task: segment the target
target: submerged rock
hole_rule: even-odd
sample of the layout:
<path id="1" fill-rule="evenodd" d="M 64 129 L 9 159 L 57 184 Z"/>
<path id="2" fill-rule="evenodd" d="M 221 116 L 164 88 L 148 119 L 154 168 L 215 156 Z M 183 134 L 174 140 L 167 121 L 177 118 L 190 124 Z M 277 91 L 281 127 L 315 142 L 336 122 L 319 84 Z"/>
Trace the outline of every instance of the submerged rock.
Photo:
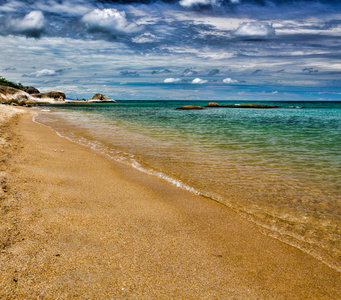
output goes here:
<path id="1" fill-rule="evenodd" d="M 200 110 L 204 109 L 204 108 L 200 106 L 191 105 L 187 105 L 185 106 L 178 107 L 175 109 L 180 110 Z"/>
<path id="2" fill-rule="evenodd" d="M 253 104 L 241 104 L 239 105 L 222 105 L 219 107 L 232 108 L 252 108 L 259 109 L 263 109 L 280 108 L 277 106 L 269 105 Z"/>

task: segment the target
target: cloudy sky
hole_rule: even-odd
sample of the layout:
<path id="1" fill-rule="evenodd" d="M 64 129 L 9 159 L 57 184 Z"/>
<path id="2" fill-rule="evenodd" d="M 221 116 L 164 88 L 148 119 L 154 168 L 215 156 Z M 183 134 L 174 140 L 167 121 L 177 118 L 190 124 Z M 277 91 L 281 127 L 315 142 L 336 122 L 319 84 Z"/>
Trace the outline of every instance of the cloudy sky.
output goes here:
<path id="1" fill-rule="evenodd" d="M 341 100 L 341 0 L 163 0 L 121 0 L 117 1 L 93 0 L 0 0 L 0 75 L 12 81 L 34 86 L 43 91 L 57 90 L 65 92 L 69 99 L 87 98 L 98 92 L 105 94 L 115 99 L 142 99 L 265 100 Z"/>

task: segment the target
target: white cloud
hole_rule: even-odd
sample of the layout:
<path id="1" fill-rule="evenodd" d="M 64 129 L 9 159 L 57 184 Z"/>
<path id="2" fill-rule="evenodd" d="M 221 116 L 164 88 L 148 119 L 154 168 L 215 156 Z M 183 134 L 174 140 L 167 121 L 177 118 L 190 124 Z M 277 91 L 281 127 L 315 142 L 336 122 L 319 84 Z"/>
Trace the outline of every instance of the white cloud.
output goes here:
<path id="1" fill-rule="evenodd" d="M 62 75 L 67 71 L 71 69 L 72 68 L 65 68 L 63 69 L 59 69 L 55 70 L 51 69 L 44 69 L 31 73 L 22 75 L 24 76 L 22 77 L 36 77 L 51 76 Z"/>
<path id="2" fill-rule="evenodd" d="M 240 25 L 233 33 L 234 36 L 244 38 L 259 38 L 270 37 L 275 35 L 275 30 L 272 26 L 272 25 L 267 23 L 261 22 L 245 22 Z"/>
<path id="3" fill-rule="evenodd" d="M 179 78 L 166 78 L 164 81 L 164 83 L 174 83 L 179 82 L 182 80 Z"/>
<path id="4" fill-rule="evenodd" d="M 236 83 L 239 81 L 231 78 L 225 78 L 224 80 L 223 78 L 223 83 L 228 84 L 232 83 Z"/>
<path id="5" fill-rule="evenodd" d="M 1 5 L 0 6 L 0 11 L 5 12 L 14 12 L 18 10 L 18 7 L 22 7 L 23 5 L 24 4 L 19 1 L 6 1 L 8 2 Z"/>
<path id="6" fill-rule="evenodd" d="M 45 69 L 38 71 L 33 74 L 37 77 L 46 76 L 55 76 L 57 74 L 55 70 Z"/>
<path id="7" fill-rule="evenodd" d="M 40 11 L 31 11 L 30 13 L 26 14 L 24 18 L 22 19 L 13 19 L 9 21 L 9 25 L 10 29 L 11 30 L 17 33 L 22 33 L 27 34 L 32 33 L 36 32 L 37 36 L 41 30 L 42 31 L 44 27 L 45 19 L 43 13 Z"/>
<path id="8" fill-rule="evenodd" d="M 49 76 L 53 77 L 51 76 L 56 76 L 57 74 L 58 73 L 54 70 L 48 69 L 45 69 L 38 71 L 27 74 L 23 74 L 22 77 L 40 77 Z"/>
<path id="9" fill-rule="evenodd" d="M 147 43 L 156 42 L 160 40 L 160 38 L 150 33 L 144 33 L 144 34 L 137 36 L 131 39 L 135 43 Z"/>
<path id="10" fill-rule="evenodd" d="M 60 14 L 74 15 L 79 16 L 77 15 L 82 15 L 88 12 L 93 8 L 90 1 L 78 0 L 66 0 L 62 1 L 50 0 L 48 1 L 34 1 L 37 3 L 35 3 L 37 8 L 46 12 L 56 13 L 57 12 Z"/>
<path id="11" fill-rule="evenodd" d="M 204 80 L 200 78 L 194 78 L 196 79 L 192 80 L 192 84 L 203 84 L 208 82 L 208 80 Z"/>
<path id="12" fill-rule="evenodd" d="M 216 0 L 182 0 L 179 2 L 181 6 L 188 7 L 190 7 L 198 5 L 213 5 L 217 3 Z"/>
<path id="13" fill-rule="evenodd" d="M 111 9 L 96 9 L 84 15 L 82 19 L 83 22 L 86 23 L 89 29 L 95 32 L 106 32 L 114 34 L 121 33 L 134 33 L 142 30 L 142 27 L 134 23 L 129 23 L 126 18 L 126 15 L 124 11 L 119 11 L 113 8 Z"/>

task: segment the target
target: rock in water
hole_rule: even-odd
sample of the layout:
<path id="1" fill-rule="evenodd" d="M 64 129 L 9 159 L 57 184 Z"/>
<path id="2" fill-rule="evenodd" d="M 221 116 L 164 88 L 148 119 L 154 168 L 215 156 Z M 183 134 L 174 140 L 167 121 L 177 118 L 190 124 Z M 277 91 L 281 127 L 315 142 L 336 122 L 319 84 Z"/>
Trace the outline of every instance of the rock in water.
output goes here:
<path id="1" fill-rule="evenodd" d="M 204 108 L 200 106 L 190 105 L 185 105 L 187 106 L 182 106 L 175 109 L 180 110 L 201 110 Z"/>
<path id="2" fill-rule="evenodd" d="M 108 97 L 102 94 L 98 93 L 96 94 L 91 98 L 93 99 L 88 100 L 88 102 L 97 103 L 108 103 L 112 102 L 115 103 L 116 101 L 111 98 Z"/>
<path id="3" fill-rule="evenodd" d="M 206 104 L 206 107 L 219 107 L 220 105 L 219 104 L 214 102 L 210 102 L 207 106 Z"/>

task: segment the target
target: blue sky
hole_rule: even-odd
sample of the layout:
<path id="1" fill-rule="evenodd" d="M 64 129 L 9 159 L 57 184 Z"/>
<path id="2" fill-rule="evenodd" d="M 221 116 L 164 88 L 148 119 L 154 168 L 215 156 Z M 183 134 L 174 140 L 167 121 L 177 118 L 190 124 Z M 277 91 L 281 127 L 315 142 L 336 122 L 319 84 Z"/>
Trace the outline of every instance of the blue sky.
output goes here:
<path id="1" fill-rule="evenodd" d="M 249 100 L 341 100 L 341 1 L 315 0 L 295 1 L 285 0 L 195 0 L 139 1 L 29 0 L 0 0 L 0 75 L 14 81 L 34 86 L 44 92 L 53 90 L 64 91 L 69 99 L 88 98 L 99 92 L 118 99 Z"/>

